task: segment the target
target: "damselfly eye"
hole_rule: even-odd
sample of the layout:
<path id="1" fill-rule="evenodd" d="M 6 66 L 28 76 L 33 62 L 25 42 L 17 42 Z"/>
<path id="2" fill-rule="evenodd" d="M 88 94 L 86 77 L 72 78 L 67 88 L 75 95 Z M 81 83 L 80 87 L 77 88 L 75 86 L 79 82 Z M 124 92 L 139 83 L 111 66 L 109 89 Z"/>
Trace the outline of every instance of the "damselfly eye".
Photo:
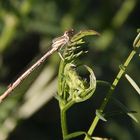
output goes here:
<path id="1" fill-rule="evenodd" d="M 65 32 L 69 37 L 72 37 L 74 34 L 74 29 L 71 29 Z"/>

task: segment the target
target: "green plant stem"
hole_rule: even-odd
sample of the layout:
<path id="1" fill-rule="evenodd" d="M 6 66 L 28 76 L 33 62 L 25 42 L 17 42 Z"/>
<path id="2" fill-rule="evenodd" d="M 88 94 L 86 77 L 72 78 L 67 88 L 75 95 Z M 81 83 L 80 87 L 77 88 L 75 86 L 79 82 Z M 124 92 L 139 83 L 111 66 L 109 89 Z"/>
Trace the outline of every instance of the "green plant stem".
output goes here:
<path id="1" fill-rule="evenodd" d="M 65 136 L 68 134 L 67 125 L 66 112 L 66 110 L 64 109 L 59 110 L 62 112 L 60 112 L 61 116 L 61 123 L 62 131 L 63 139 L 65 139 Z"/>
<path id="2" fill-rule="evenodd" d="M 109 101 L 109 100 L 111 97 L 115 89 L 115 88 L 117 85 L 119 81 L 125 72 L 126 69 L 129 64 L 136 53 L 136 50 L 132 50 L 128 57 L 122 66 L 116 77 L 111 86 L 109 90 L 109 91 L 104 99 L 102 104 L 99 110 L 101 110 L 103 112 L 106 106 Z M 98 116 L 96 116 L 93 121 L 88 131 L 88 135 L 91 136 L 93 133 L 95 128 L 99 121 L 99 120 Z M 84 140 L 90 140 L 90 138 L 86 136 Z"/>
<path id="3" fill-rule="evenodd" d="M 62 130 L 63 140 L 65 140 L 65 138 L 68 134 L 67 124 L 66 111 L 75 103 L 72 101 L 70 102 L 66 105 L 65 106 L 61 104 L 59 104 L 60 108 L 60 112 L 61 126 Z"/>

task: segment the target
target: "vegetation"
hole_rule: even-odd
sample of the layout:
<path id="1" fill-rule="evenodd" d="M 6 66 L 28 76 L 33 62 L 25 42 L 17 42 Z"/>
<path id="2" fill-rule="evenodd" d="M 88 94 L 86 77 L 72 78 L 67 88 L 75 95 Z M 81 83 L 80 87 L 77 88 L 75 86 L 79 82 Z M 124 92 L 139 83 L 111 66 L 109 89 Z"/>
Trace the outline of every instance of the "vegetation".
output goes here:
<path id="1" fill-rule="evenodd" d="M 16 80 L 20 74 L 37 61 L 51 46 L 53 38 L 60 36 L 65 31 L 72 28 L 76 30 L 74 35 L 61 51 L 63 58 L 62 60 L 57 53 L 52 55 L 47 61 L 28 76 L 0 105 L 0 140 L 33 139 L 49 140 L 68 139 L 83 139 L 85 140 L 96 139 L 134 140 L 140 138 L 139 132 L 140 128 L 139 123 L 140 119 L 139 108 L 140 104 L 139 97 L 140 92 L 139 85 L 139 53 L 140 39 L 139 24 L 139 6 L 140 2 L 136 0 L 114 1 L 96 1 L 88 0 L 84 1 L 74 0 L 69 1 L 57 0 L 39 0 L 21 0 L 10 1 L 1 0 L 0 5 L 0 94 L 2 94 L 12 82 Z"/>

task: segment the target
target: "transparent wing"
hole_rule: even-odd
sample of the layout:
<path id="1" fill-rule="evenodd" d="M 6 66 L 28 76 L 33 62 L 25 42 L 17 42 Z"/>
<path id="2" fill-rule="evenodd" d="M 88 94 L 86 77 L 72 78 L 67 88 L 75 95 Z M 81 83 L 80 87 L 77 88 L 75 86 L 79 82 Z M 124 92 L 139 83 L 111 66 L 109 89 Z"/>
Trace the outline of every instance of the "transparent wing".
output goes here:
<path id="1" fill-rule="evenodd" d="M 54 48 L 58 48 L 65 45 L 66 44 L 65 40 L 60 40 L 62 41 L 57 41 L 52 44 L 53 49 Z"/>
<path id="2" fill-rule="evenodd" d="M 61 37 L 54 38 L 52 41 L 52 43 L 54 43 L 58 41 L 66 39 L 65 38 L 65 36 L 61 36 Z"/>

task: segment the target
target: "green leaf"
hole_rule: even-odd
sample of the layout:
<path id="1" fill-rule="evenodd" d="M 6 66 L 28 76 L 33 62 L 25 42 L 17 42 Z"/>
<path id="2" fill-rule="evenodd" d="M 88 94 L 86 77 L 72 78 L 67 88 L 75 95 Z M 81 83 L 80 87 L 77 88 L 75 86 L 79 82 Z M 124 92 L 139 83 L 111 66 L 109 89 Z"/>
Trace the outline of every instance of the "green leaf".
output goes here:
<path id="1" fill-rule="evenodd" d="M 126 78 L 133 87 L 137 92 L 140 96 L 140 89 L 133 79 L 127 74 L 125 74 L 125 76 Z"/>
<path id="2" fill-rule="evenodd" d="M 140 46 L 140 32 L 138 32 L 138 34 L 135 39 L 133 43 L 133 47 L 135 48 L 139 48 Z"/>
<path id="3" fill-rule="evenodd" d="M 136 117 L 135 117 L 133 113 L 127 113 L 128 116 L 137 123 L 139 123 L 139 122 Z"/>
<path id="4" fill-rule="evenodd" d="M 76 70 L 76 66 L 75 65 L 71 63 L 67 63 L 65 66 L 64 70 L 65 84 L 64 83 L 65 89 L 64 87 L 65 91 L 67 88 L 67 96 L 66 100 L 69 101 L 73 100 L 73 101 L 77 102 L 81 102 L 86 100 L 90 98 L 93 94 L 96 88 L 96 78 L 92 69 L 89 67 L 85 65 L 84 65 L 87 70 L 89 71 L 90 75 L 90 80 L 89 87 L 86 86 L 87 82 L 82 79 L 83 78 L 79 76 Z"/>
<path id="5" fill-rule="evenodd" d="M 89 67 L 85 65 L 84 65 L 89 72 L 90 74 L 90 81 L 89 86 L 86 90 L 86 87 L 81 93 L 79 96 L 80 97 L 75 100 L 77 102 L 82 102 L 88 99 L 94 94 L 96 87 L 96 78 L 92 69 Z"/>
<path id="6" fill-rule="evenodd" d="M 104 116 L 104 115 L 101 110 L 96 110 L 96 116 L 99 116 L 97 117 L 103 121 L 107 121 Z"/>
<path id="7" fill-rule="evenodd" d="M 71 42 L 75 42 L 82 38 L 86 36 L 93 35 L 101 35 L 99 33 L 93 30 L 85 30 L 81 31 L 73 36 L 71 39 Z"/>

